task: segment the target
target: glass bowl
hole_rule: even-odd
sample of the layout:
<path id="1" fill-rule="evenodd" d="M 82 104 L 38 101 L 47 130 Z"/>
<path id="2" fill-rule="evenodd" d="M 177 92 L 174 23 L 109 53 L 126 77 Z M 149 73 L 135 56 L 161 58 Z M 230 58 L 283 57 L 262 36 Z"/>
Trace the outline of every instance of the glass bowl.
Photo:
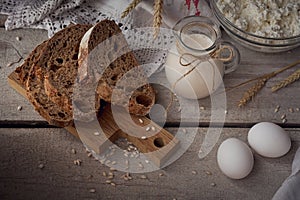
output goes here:
<path id="1" fill-rule="evenodd" d="M 221 25 L 228 35 L 242 45 L 250 49 L 257 51 L 269 53 L 273 53 L 287 51 L 299 46 L 300 46 L 300 35 L 286 38 L 269 38 L 256 35 L 253 34 L 245 31 L 239 28 L 232 23 L 226 18 L 225 17 L 218 8 L 216 4 L 216 0 L 211 0 L 210 2 L 213 13 Z"/>

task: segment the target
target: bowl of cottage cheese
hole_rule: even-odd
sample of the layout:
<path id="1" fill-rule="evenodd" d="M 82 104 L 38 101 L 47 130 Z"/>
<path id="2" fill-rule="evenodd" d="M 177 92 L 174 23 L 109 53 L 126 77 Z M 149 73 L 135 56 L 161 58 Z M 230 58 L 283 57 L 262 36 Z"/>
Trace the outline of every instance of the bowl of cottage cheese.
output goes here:
<path id="1" fill-rule="evenodd" d="M 263 52 L 281 52 L 290 50 L 300 45 L 300 0 L 241 0 L 237 1 L 233 0 L 211 0 L 211 7 L 215 16 L 221 25 L 228 34 L 230 36 L 239 43 L 250 49 Z"/>

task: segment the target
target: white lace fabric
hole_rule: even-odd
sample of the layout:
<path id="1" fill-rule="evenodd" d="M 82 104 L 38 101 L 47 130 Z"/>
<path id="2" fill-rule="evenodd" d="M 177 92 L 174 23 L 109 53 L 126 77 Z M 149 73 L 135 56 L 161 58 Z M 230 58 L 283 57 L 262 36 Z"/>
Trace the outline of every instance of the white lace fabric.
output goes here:
<path id="1" fill-rule="evenodd" d="M 49 37 L 70 24 L 95 24 L 104 19 L 108 19 L 115 20 L 119 25 L 128 42 L 131 47 L 137 42 L 137 37 L 141 43 L 153 39 L 152 34 L 144 34 L 140 27 L 151 27 L 153 19 L 153 1 L 148 0 L 144 0 L 125 18 L 120 17 L 122 12 L 129 4 L 131 0 L 114 1 L 108 0 L 0 0 L 0 14 L 4 14 L 8 15 L 5 25 L 6 30 L 28 27 L 30 28 L 47 29 Z M 176 21 L 185 16 L 195 13 L 195 9 L 187 10 L 184 0 L 164 0 L 163 10 L 164 8 L 163 16 L 163 27 L 171 28 Z M 150 76 L 153 71 L 160 69 L 165 60 L 166 54 L 165 50 L 149 47 L 134 51 L 134 52 L 140 64 L 145 64 L 152 63 L 152 69 L 146 73 Z M 205 0 L 201 0 L 199 6 L 201 13 L 206 16 L 211 16 L 211 12 Z M 174 39 L 170 35 L 162 36 L 165 40 L 164 48 L 168 49 L 167 45 L 171 45 Z M 135 28 L 136 32 L 126 33 Z"/>

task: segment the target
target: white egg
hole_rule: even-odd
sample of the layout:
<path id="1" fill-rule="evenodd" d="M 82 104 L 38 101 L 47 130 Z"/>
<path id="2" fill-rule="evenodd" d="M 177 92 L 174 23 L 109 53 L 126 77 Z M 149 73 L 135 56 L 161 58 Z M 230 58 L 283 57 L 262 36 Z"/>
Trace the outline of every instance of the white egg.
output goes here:
<path id="1" fill-rule="evenodd" d="M 229 177 L 233 179 L 241 179 L 247 176 L 251 171 L 253 167 L 254 161 L 252 152 L 250 148 L 242 141 L 238 139 L 234 138 L 230 138 L 223 141 L 218 150 L 217 155 L 217 160 L 219 167 L 224 174 Z"/>
<path id="2" fill-rule="evenodd" d="M 259 154 L 265 157 L 276 158 L 276 157 L 280 157 L 286 154 L 289 150 L 291 146 L 291 140 L 288 134 L 284 129 L 277 125 L 273 123 L 267 122 L 262 122 L 255 125 L 249 130 L 248 135 L 248 142 L 251 147 Z"/>

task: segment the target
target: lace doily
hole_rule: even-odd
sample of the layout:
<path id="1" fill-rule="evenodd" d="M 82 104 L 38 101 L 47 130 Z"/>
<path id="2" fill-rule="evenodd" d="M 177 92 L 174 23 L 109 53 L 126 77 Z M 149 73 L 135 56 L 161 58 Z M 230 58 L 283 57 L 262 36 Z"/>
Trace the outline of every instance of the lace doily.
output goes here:
<path id="1" fill-rule="evenodd" d="M 55 33 L 72 23 L 77 24 L 95 24 L 104 19 L 109 19 L 114 20 L 118 23 L 130 46 L 136 43 L 135 36 L 140 42 L 144 42 L 152 37 L 151 34 L 146 37 L 139 28 L 134 34 L 132 38 L 132 31 L 128 32 L 134 28 L 147 27 L 151 27 L 153 18 L 153 2 L 146 0 L 142 1 L 133 12 L 123 19 L 119 16 L 132 0 L 113 1 L 105 0 L 1 0 L 0 9 L 0 14 L 4 14 L 8 15 L 5 25 L 6 30 L 10 30 L 18 28 L 28 27 L 32 28 L 47 29 L 49 38 Z M 167 27 L 171 28 L 180 18 L 195 13 L 196 9 L 187 10 L 184 0 L 164 0 L 163 27 Z M 152 63 L 151 70 L 147 70 L 147 75 L 149 76 L 158 69 L 160 69 L 166 58 L 166 51 L 161 49 L 155 49 L 150 47 L 134 51 L 135 54 L 140 64 L 145 64 Z M 206 1 L 202 0 L 199 4 L 201 15 L 208 16 L 212 16 Z M 173 39 L 169 34 L 161 37 L 167 37 L 165 46 L 172 45 Z"/>

